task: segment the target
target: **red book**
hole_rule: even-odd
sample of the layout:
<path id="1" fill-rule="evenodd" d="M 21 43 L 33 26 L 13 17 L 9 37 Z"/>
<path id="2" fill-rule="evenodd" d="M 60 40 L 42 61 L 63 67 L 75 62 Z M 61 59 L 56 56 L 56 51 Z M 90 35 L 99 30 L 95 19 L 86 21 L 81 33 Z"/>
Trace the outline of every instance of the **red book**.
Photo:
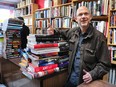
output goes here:
<path id="1" fill-rule="evenodd" d="M 32 63 L 29 63 L 29 65 L 28 69 L 33 72 L 46 71 L 44 70 L 52 69 L 58 67 L 58 64 L 52 64 L 45 66 L 38 67 L 33 65 Z"/>
<path id="2" fill-rule="evenodd" d="M 54 47 L 58 47 L 58 43 L 49 43 L 47 44 L 43 43 L 41 44 L 36 44 L 34 45 L 28 44 L 29 47 L 34 49 L 43 48 L 47 48 Z"/>
<path id="3" fill-rule="evenodd" d="M 55 67 L 57 68 L 50 69 L 43 71 L 38 72 L 38 76 L 40 77 L 51 74 L 55 72 L 58 72 L 59 71 L 59 67 Z"/>

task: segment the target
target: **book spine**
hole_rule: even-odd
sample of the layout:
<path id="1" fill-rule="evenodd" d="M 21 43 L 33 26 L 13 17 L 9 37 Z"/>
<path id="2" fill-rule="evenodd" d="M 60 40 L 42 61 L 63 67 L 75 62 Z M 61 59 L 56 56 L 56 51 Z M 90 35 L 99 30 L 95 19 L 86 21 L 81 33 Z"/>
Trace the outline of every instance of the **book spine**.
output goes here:
<path id="1" fill-rule="evenodd" d="M 44 71 L 38 72 L 39 77 L 40 77 L 54 73 L 54 72 L 58 72 L 59 71 L 59 67 L 58 67 Z"/>
<path id="2" fill-rule="evenodd" d="M 31 64 L 28 65 L 31 67 L 29 67 L 32 72 L 37 72 L 46 70 L 51 69 L 58 67 L 58 64 L 54 64 L 48 65 L 47 66 L 35 67 Z"/>
<path id="3" fill-rule="evenodd" d="M 58 47 L 58 44 L 56 43 L 52 44 L 37 44 L 33 46 L 34 49 L 39 48 L 43 48 L 54 47 Z"/>

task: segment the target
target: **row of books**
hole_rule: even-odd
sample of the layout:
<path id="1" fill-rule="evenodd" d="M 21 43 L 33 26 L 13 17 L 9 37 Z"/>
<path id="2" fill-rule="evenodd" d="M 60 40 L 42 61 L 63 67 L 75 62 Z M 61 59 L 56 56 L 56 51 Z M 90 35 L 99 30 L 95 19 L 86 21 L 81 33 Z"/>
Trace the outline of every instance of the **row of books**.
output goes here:
<path id="1" fill-rule="evenodd" d="M 68 3 L 69 0 L 44 0 L 44 8 L 48 8 L 49 7 L 58 5 Z"/>
<path id="2" fill-rule="evenodd" d="M 116 26 L 116 12 L 112 12 L 112 14 L 110 20 L 110 26 Z"/>
<path id="3" fill-rule="evenodd" d="M 112 44 L 116 44 L 116 29 L 113 28 L 109 30 L 109 43 Z"/>
<path id="4" fill-rule="evenodd" d="M 108 14 L 108 8 L 109 10 L 108 5 L 109 5 L 108 1 L 110 0 L 96 0 L 98 1 L 94 1 L 86 2 L 88 1 L 83 1 L 80 3 L 76 2 L 73 9 L 74 10 L 73 13 L 74 11 L 74 16 L 76 16 L 76 11 L 78 7 L 83 6 L 87 6 L 90 10 L 93 16 L 97 16 L 106 15 Z"/>
<path id="5" fill-rule="evenodd" d="M 21 0 L 20 3 L 17 4 L 17 8 L 20 8 L 31 4 L 31 2 L 32 4 L 34 0 Z"/>
<path id="6" fill-rule="evenodd" d="M 27 17 L 24 19 L 25 25 L 32 25 L 32 18 L 31 17 Z M 29 29 L 31 29 L 30 27 Z"/>
<path id="7" fill-rule="evenodd" d="M 19 16 L 30 15 L 32 13 L 32 9 L 31 5 L 26 6 L 25 8 L 17 9 L 15 12 L 15 13 L 17 16 L 15 17 Z"/>
<path id="8" fill-rule="evenodd" d="M 115 5 L 116 1 L 116 0 L 110 0 L 110 9 L 116 9 L 116 3 Z"/>
<path id="9" fill-rule="evenodd" d="M 92 21 L 93 26 L 102 33 L 107 37 L 108 31 L 108 22 L 104 21 Z"/>
<path id="10" fill-rule="evenodd" d="M 72 6 L 70 5 L 64 5 L 60 7 L 49 8 L 44 10 L 39 10 L 35 12 L 35 17 L 36 19 L 45 18 L 52 18 L 56 17 L 65 16 L 71 17 L 72 15 Z"/>
<path id="11" fill-rule="evenodd" d="M 2 56 L 3 52 L 3 39 L 4 41 L 3 35 L 0 35 L 0 56 Z"/>
<path id="12" fill-rule="evenodd" d="M 111 66 L 113 67 L 110 69 L 108 81 L 110 83 L 116 85 L 116 70 L 115 66 Z"/>
<path id="13" fill-rule="evenodd" d="M 70 28 L 71 26 L 71 18 L 67 17 L 63 18 L 59 18 L 51 19 L 51 24 L 53 28 Z M 36 20 L 36 28 L 48 28 L 49 22 L 50 24 L 49 19 L 44 19 L 46 20 Z"/>
<path id="14" fill-rule="evenodd" d="M 116 61 L 116 47 L 110 46 L 109 47 L 110 55 L 111 61 Z"/>

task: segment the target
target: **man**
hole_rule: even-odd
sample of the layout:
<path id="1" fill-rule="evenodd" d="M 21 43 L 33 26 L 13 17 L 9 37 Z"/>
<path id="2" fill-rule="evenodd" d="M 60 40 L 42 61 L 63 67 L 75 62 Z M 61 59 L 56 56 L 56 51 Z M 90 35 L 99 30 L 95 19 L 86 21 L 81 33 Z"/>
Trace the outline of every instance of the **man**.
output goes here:
<path id="1" fill-rule="evenodd" d="M 25 25 L 23 17 L 19 17 L 17 18 L 23 21 L 22 25 L 21 34 L 21 49 L 27 48 L 26 47 L 27 41 L 27 37 L 30 33 L 29 27 L 28 27 Z"/>
<path id="2" fill-rule="evenodd" d="M 85 6 L 82 6 L 77 9 L 77 13 L 76 22 L 77 22 L 79 27 L 74 28 L 72 29 L 68 29 L 64 31 L 56 30 L 55 28 L 55 32 L 53 32 L 53 29 L 51 28 L 48 29 L 48 33 L 52 34 L 54 33 L 58 33 L 62 35 L 67 41 L 68 42 L 70 47 L 69 49 L 70 53 L 69 60 L 69 68 L 68 66 L 69 73 L 67 82 L 65 87 L 75 87 L 83 82 L 87 83 L 91 83 L 90 82 L 98 79 L 102 79 L 102 78 L 109 70 L 111 65 L 110 60 L 110 56 L 109 54 L 107 45 L 105 36 L 100 32 L 94 28 L 90 22 L 92 18 L 92 16 L 90 12 Z"/>

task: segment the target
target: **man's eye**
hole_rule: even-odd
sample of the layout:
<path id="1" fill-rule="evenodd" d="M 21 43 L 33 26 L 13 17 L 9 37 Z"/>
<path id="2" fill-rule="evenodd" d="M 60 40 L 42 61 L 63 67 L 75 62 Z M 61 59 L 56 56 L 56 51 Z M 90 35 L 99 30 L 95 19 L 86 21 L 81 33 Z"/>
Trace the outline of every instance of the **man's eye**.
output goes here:
<path id="1" fill-rule="evenodd" d="M 80 14 L 77 16 L 82 16 L 84 14 Z"/>
<path id="2" fill-rule="evenodd" d="M 84 13 L 84 15 L 88 15 L 90 13 Z"/>
<path id="3" fill-rule="evenodd" d="M 87 16 L 90 14 L 88 13 L 80 13 L 82 14 L 78 14 L 78 16 L 83 16 L 81 15 Z"/>

